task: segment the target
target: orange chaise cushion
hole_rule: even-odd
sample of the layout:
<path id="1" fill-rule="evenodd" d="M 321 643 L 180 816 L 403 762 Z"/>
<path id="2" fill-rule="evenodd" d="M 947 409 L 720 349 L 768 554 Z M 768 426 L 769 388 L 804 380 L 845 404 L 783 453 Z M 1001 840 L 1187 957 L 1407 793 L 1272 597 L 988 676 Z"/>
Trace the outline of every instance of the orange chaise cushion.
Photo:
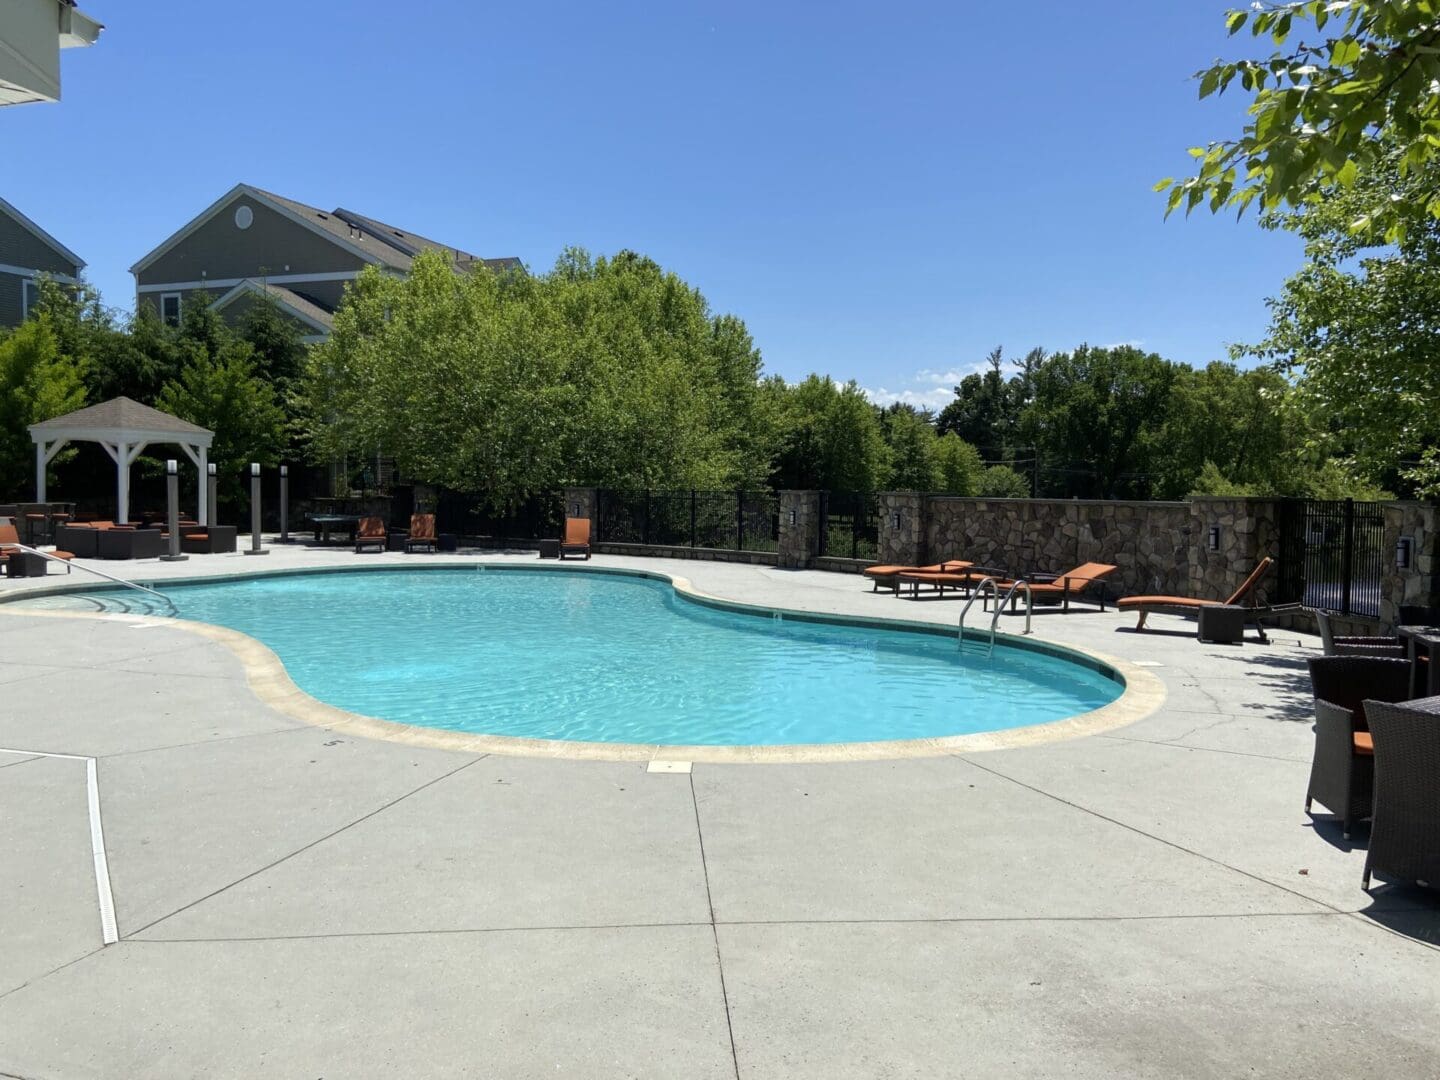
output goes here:
<path id="1" fill-rule="evenodd" d="M 1352 736 L 1354 753 L 1366 756 L 1373 756 L 1373 737 L 1369 731 L 1355 731 Z"/>
<path id="2" fill-rule="evenodd" d="M 1122 598 L 1118 602 L 1119 607 L 1125 607 L 1155 605 L 1164 605 L 1180 607 L 1192 607 L 1217 606 L 1220 602 L 1218 601 L 1176 596 L 1152 595 L 1148 596 L 1134 596 Z"/>

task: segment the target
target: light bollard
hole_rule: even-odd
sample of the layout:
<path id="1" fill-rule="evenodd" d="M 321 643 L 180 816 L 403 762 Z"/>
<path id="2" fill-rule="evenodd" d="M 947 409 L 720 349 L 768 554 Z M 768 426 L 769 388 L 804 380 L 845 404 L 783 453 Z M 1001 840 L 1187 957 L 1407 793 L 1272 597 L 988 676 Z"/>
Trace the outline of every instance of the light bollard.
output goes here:
<path id="1" fill-rule="evenodd" d="M 218 524 L 218 481 L 216 465 L 210 462 L 207 466 L 207 476 L 205 481 L 207 485 L 207 508 L 208 524 Z"/>
<path id="2" fill-rule="evenodd" d="M 280 542 L 287 545 L 290 541 L 288 534 L 288 466 L 282 464 L 279 468 L 280 478 L 279 482 L 280 488 Z"/>
<path id="3" fill-rule="evenodd" d="M 261 486 L 260 465 L 252 462 L 250 466 L 251 482 L 251 521 L 252 545 L 250 549 L 245 551 L 245 555 L 266 555 L 270 553 L 261 547 Z"/>
<path id="4" fill-rule="evenodd" d="M 167 492 L 168 553 L 160 557 L 164 561 L 185 561 L 189 556 L 180 553 L 179 513 L 179 490 L 178 463 L 176 459 L 167 459 L 166 464 Z"/>

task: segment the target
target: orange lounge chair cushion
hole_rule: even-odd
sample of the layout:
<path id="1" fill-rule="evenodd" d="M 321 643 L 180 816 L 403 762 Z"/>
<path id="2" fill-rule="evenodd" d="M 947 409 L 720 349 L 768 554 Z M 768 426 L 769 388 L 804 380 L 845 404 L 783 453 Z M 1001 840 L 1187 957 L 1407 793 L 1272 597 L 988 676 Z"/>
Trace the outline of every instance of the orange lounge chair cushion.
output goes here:
<path id="1" fill-rule="evenodd" d="M 956 571 L 970 567 L 974 563 L 967 561 L 954 560 L 923 567 L 892 565 L 873 566 L 865 569 L 862 574 L 867 577 L 889 577 L 907 573 L 940 573 Z"/>
<path id="2" fill-rule="evenodd" d="M 387 532 L 383 520 L 378 517 L 363 517 L 360 522 L 356 540 L 380 540 L 387 539 Z"/>
<path id="3" fill-rule="evenodd" d="M 1117 606 L 1123 609 L 1127 608 L 1151 606 L 1161 606 L 1195 608 L 1221 605 L 1220 601 L 1199 599 L 1190 597 L 1156 595 L 1124 597 L 1119 600 Z"/>
<path id="4" fill-rule="evenodd" d="M 413 514 L 411 520 L 411 525 L 408 539 L 412 542 L 433 541 L 437 539 L 435 529 L 435 514 Z"/>
<path id="5" fill-rule="evenodd" d="M 1368 731 L 1355 731 L 1352 736 L 1354 753 L 1363 756 L 1373 756 L 1374 751 L 1372 734 Z"/>
<path id="6" fill-rule="evenodd" d="M 591 523 L 589 518 L 566 518 L 564 547 L 579 547 L 588 546 L 590 542 Z"/>
<path id="7" fill-rule="evenodd" d="M 947 572 L 914 571 L 899 573 L 899 579 L 903 582 L 915 582 L 932 584 L 965 585 L 978 581 L 985 576 L 982 572 Z"/>

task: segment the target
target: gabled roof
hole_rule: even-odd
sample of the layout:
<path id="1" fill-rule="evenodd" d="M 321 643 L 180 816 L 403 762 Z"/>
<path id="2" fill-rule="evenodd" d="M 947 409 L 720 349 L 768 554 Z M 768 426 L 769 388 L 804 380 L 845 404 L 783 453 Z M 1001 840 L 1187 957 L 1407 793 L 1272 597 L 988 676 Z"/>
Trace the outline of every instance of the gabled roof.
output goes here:
<path id="1" fill-rule="evenodd" d="M 33 436 L 44 436 L 63 432 L 125 433 L 138 436 L 156 436 L 155 442 L 166 436 L 204 437 L 206 444 L 213 432 L 125 397 L 118 397 L 108 401 L 31 425 L 28 429 Z"/>
<path id="2" fill-rule="evenodd" d="M 83 268 L 86 264 L 82 259 L 4 199 L 0 197 L 0 212 L 5 214 L 47 246 L 73 264 L 78 268 Z"/>
<path id="3" fill-rule="evenodd" d="M 315 302 L 285 287 L 255 279 L 246 278 L 209 305 L 214 310 L 222 310 L 242 295 L 255 294 L 267 295 L 291 315 L 322 333 L 327 334 L 333 330 L 333 314 Z"/>
<path id="4" fill-rule="evenodd" d="M 231 190 L 131 267 L 131 273 L 138 273 L 187 236 L 238 196 L 243 194 L 310 229 L 367 262 L 402 271 L 410 271 L 415 255 L 427 249 L 444 252 L 461 269 L 480 263 L 496 270 L 518 268 L 521 262 L 516 258 L 484 259 L 450 245 L 442 244 L 354 212 L 341 209 L 327 211 L 242 183 Z"/>

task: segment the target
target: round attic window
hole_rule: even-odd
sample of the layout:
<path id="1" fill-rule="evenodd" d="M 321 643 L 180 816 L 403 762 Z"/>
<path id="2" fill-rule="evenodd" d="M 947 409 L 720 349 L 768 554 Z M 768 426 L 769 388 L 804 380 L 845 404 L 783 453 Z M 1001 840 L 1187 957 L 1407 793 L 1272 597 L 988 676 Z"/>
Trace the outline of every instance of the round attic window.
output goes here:
<path id="1" fill-rule="evenodd" d="M 242 230 L 247 229 L 253 222 L 253 209 L 247 205 L 242 205 L 235 210 L 234 220 L 236 227 Z"/>

